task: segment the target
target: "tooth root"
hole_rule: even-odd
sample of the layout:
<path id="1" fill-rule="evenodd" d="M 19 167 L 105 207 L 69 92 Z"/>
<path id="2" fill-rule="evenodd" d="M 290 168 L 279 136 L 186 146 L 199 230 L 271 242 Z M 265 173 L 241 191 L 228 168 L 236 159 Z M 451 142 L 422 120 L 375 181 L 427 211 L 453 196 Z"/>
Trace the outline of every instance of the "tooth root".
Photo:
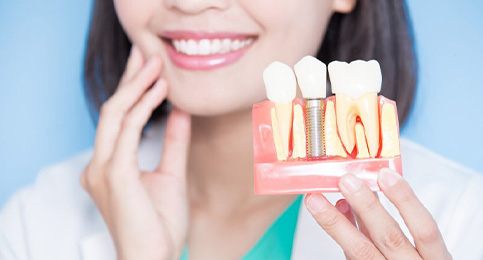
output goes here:
<path id="1" fill-rule="evenodd" d="M 271 111 L 272 134 L 277 157 L 278 160 L 286 160 L 289 154 L 285 154 L 283 149 L 281 148 L 283 147 L 281 139 L 280 134 L 277 116 L 276 113 L 275 108 L 272 108 Z"/>
<path id="2" fill-rule="evenodd" d="M 357 151 L 357 158 L 368 158 L 370 157 L 367 144 L 366 142 L 366 138 L 364 133 L 364 129 L 363 125 L 359 122 L 357 122 L 355 127 Z"/>
<path id="3" fill-rule="evenodd" d="M 382 142 L 381 157 L 391 157 L 395 156 L 400 155 L 399 138 L 398 124 L 396 116 L 397 114 L 394 104 L 387 103 L 382 106 L 381 117 L 381 128 Z"/>
<path id="4" fill-rule="evenodd" d="M 288 103 L 275 103 L 275 113 L 276 121 L 278 125 L 278 132 L 280 143 L 281 159 L 282 157 L 285 159 L 288 157 L 289 149 L 290 134 L 292 125 L 292 103 L 290 102 Z M 276 131 L 274 128 L 274 132 Z"/>
<path id="5" fill-rule="evenodd" d="M 356 113 L 356 108 L 352 99 L 352 98 L 343 94 L 337 94 L 336 97 L 336 111 L 337 125 L 341 141 L 348 152 L 351 154 L 355 146 L 355 134 L 354 129 L 356 121 L 357 114 Z"/>
<path id="6" fill-rule="evenodd" d="M 348 156 L 344 149 L 337 133 L 337 127 L 335 109 L 335 104 L 331 101 L 327 101 L 325 115 L 325 125 L 324 130 L 325 140 L 326 156 L 339 156 L 345 158 Z"/>
<path id="7" fill-rule="evenodd" d="M 379 149 L 379 125 L 378 102 L 378 98 L 376 93 L 368 93 L 362 96 L 357 99 L 358 113 L 360 117 L 365 130 L 365 134 L 369 151 L 370 157 L 376 157 Z"/>
<path id="8" fill-rule="evenodd" d="M 293 141 L 292 158 L 305 158 L 306 156 L 306 136 L 304 123 L 304 119 L 303 110 L 301 106 L 302 105 L 296 104 L 293 109 L 294 110 L 293 129 L 292 128 L 293 136 Z"/>

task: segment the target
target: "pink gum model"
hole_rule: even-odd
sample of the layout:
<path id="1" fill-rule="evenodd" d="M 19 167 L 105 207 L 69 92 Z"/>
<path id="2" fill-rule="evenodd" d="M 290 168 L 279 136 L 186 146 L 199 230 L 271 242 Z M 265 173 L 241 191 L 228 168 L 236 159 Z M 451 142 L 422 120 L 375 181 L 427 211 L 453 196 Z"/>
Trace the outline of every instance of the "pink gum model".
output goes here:
<path id="1" fill-rule="evenodd" d="M 270 110 L 274 106 L 272 102 L 268 101 L 264 101 L 253 105 L 252 114 L 253 139 L 254 155 L 254 183 L 255 193 L 260 194 L 301 194 L 313 192 L 339 192 L 338 184 L 340 177 L 348 173 L 352 173 L 364 181 L 373 191 L 378 191 L 377 176 L 379 171 L 384 168 L 389 168 L 397 172 L 402 176 L 402 164 L 400 155 L 392 157 L 382 158 L 378 155 L 376 158 L 360 159 L 355 159 L 353 155 L 349 155 L 345 158 L 327 157 L 315 160 L 306 158 L 300 159 L 289 159 L 286 161 L 278 161 L 272 134 L 272 128 Z M 379 95 L 379 116 L 383 104 L 390 103 L 395 106 L 395 102 Z M 303 106 L 303 101 L 299 99 L 295 99 L 294 104 L 299 104 Z M 335 102 L 334 95 L 323 101 L 331 100 Z M 399 126 L 397 130 L 399 134 Z"/>

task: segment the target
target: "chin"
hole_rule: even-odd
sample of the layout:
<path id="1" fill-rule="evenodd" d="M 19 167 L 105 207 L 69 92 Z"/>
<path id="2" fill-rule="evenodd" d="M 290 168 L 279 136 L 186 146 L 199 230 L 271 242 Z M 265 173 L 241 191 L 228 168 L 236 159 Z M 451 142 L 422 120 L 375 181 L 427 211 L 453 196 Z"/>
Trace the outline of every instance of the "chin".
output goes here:
<path id="1" fill-rule="evenodd" d="M 172 105 L 194 116 L 208 116 L 206 117 L 220 116 L 246 110 L 247 112 L 251 111 L 252 105 L 258 101 L 257 98 L 250 98 L 240 93 L 239 97 L 225 97 L 213 95 L 188 95 L 184 94 L 180 95 L 173 94 L 167 97 Z M 259 98 L 263 100 L 263 97 Z"/>

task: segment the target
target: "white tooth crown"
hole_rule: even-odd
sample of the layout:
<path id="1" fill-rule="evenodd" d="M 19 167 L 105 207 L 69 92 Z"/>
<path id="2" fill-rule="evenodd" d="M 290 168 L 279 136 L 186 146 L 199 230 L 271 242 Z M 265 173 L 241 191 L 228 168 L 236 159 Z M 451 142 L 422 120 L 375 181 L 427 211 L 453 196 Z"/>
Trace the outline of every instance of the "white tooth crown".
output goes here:
<path id="1" fill-rule="evenodd" d="M 331 62 L 328 66 L 329 74 L 332 86 L 332 92 L 335 94 L 344 94 L 356 98 L 367 93 L 379 93 L 381 89 L 382 77 L 380 66 L 376 60 L 365 61 L 357 60 L 350 63 L 335 61 Z"/>
<path id="2" fill-rule="evenodd" d="M 202 40 L 186 39 L 172 40 L 173 45 L 177 52 L 189 55 L 202 55 L 221 54 L 226 53 L 231 51 L 235 51 L 250 45 L 253 41 L 252 37 L 247 39 L 235 39 L 237 40 L 229 39 L 200 39 Z"/>
<path id="3" fill-rule="evenodd" d="M 300 60 L 294 67 L 297 78 L 298 83 L 300 87 L 304 98 L 318 99 L 326 97 L 326 92 L 327 68 L 325 64 L 319 60 L 311 56 L 306 56 Z"/>
<path id="4" fill-rule="evenodd" d="M 285 64 L 277 61 L 272 63 L 264 70 L 263 74 L 263 78 L 266 88 L 267 98 L 273 102 L 278 103 L 287 103 L 292 102 L 296 95 L 296 79 L 292 68 Z"/>

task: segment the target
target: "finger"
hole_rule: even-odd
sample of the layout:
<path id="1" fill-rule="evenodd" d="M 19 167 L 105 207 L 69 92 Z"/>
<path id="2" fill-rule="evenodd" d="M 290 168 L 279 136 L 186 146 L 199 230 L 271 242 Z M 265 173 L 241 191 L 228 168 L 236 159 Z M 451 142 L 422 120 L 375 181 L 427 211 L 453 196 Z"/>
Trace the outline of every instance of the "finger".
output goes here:
<path id="1" fill-rule="evenodd" d="M 452 259 L 445 245 L 443 238 L 435 221 L 430 213 L 419 200 L 409 185 L 400 175 L 389 169 L 384 169 L 379 173 L 378 182 L 381 189 L 386 196 L 396 207 L 404 220 L 410 232 L 414 239 L 416 247 L 420 254 L 425 259 Z"/>
<path id="2" fill-rule="evenodd" d="M 364 223 L 359 216 L 355 213 L 354 213 L 358 229 L 367 237 L 370 239 L 370 236 L 368 231 L 367 228 Z"/>
<path id="3" fill-rule="evenodd" d="M 349 204 L 348 203 L 345 199 L 341 199 L 336 202 L 335 206 L 339 212 L 345 216 L 356 228 L 357 226 L 356 221 Z"/>
<path id="4" fill-rule="evenodd" d="M 356 227 L 357 227 L 356 221 L 352 212 L 350 208 L 350 206 L 345 199 L 340 199 L 335 205 L 335 206 L 339 212 L 345 216 L 351 223 L 353 225 Z M 346 255 L 346 260 L 350 260 L 351 259 L 347 252 L 344 251 L 345 257 Z"/>
<path id="5" fill-rule="evenodd" d="M 165 80 L 162 79 L 157 81 L 155 85 L 145 93 L 138 103 L 136 104 L 126 116 L 123 122 L 121 131 L 116 147 L 113 158 L 114 163 L 119 166 L 128 163 L 131 165 L 137 165 L 137 156 L 138 148 L 143 129 L 151 116 L 153 111 L 159 106 L 166 97 L 167 89 L 167 84 Z"/>
<path id="6" fill-rule="evenodd" d="M 348 258 L 353 259 L 385 259 L 382 255 L 369 239 L 367 238 L 341 213 L 321 194 L 310 194 L 306 196 L 305 201 L 306 207 L 313 216 L 316 221 L 340 246 Z"/>
<path id="7" fill-rule="evenodd" d="M 125 115 L 159 76 L 161 69 L 161 60 L 158 58 L 152 58 L 134 78 L 133 80 L 126 84 L 126 86 L 116 92 L 108 101 L 104 103 L 101 109 L 99 121 L 96 133 L 96 138 L 94 146 L 94 154 L 93 159 L 98 163 L 102 164 L 110 159 L 121 128 L 121 125 Z"/>
<path id="8" fill-rule="evenodd" d="M 354 213 L 357 224 L 357 225 L 359 229 L 364 235 L 370 239 L 369 231 L 368 230 L 364 223 L 359 216 L 355 213 Z M 374 195 L 378 198 L 377 192 L 373 192 Z"/>
<path id="9" fill-rule="evenodd" d="M 136 45 L 132 45 L 130 53 L 125 70 L 122 77 L 120 81 L 120 86 L 123 86 L 123 82 L 124 83 L 132 79 L 135 74 L 141 69 L 144 62 L 144 58 L 140 50 Z"/>
<path id="10" fill-rule="evenodd" d="M 371 240 L 386 258 L 393 259 L 419 259 L 420 257 L 416 250 L 403 233 L 398 224 L 389 214 L 380 203 L 378 199 L 369 188 L 358 178 L 351 174 L 347 174 L 342 177 L 339 183 L 339 187 L 342 193 L 367 229 Z"/>
<path id="11" fill-rule="evenodd" d="M 186 174 L 187 159 L 189 151 L 189 147 L 191 132 L 191 120 L 190 115 L 174 107 L 168 118 L 167 123 L 164 141 L 163 152 L 161 160 L 156 172 L 164 174 L 171 174 L 184 180 Z"/>

